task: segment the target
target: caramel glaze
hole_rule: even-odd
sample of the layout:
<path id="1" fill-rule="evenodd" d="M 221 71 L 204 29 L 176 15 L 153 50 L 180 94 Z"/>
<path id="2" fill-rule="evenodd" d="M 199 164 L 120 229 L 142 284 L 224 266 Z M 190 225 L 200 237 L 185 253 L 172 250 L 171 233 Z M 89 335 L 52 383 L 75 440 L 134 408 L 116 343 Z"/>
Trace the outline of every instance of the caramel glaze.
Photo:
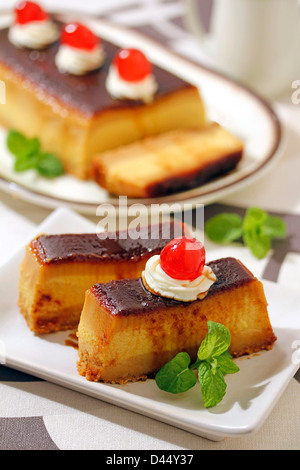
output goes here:
<path id="1" fill-rule="evenodd" d="M 103 284 L 95 284 L 90 290 L 98 300 L 111 314 L 120 316 L 148 314 L 163 309 L 179 306 L 183 308 L 188 308 L 191 303 L 178 301 L 155 295 L 146 290 L 140 278 L 136 279 L 111 281 Z M 208 264 L 212 269 L 218 279 L 211 287 L 206 297 L 214 295 L 221 292 L 231 290 L 240 286 L 248 283 L 256 279 L 253 275 L 239 260 L 230 257 L 213 261 Z M 193 303 L 201 302 L 204 300 L 197 300 Z"/>
<path id="2" fill-rule="evenodd" d="M 181 174 L 177 177 L 168 178 L 155 184 L 148 186 L 147 191 L 147 197 L 157 197 L 174 193 L 175 192 L 192 189 L 205 183 L 221 175 L 223 176 L 228 172 L 234 169 L 242 158 L 242 151 L 225 155 L 217 162 L 206 163 L 206 165 L 195 171 Z"/>
<path id="3" fill-rule="evenodd" d="M 0 29 L 0 62 L 23 80 L 26 85 L 30 84 L 41 98 L 51 96 L 66 106 L 90 118 L 101 112 L 114 108 L 123 108 L 145 106 L 142 101 L 124 100 L 113 99 L 107 91 L 105 83 L 108 71 L 113 58 L 119 47 L 102 39 L 102 43 L 106 57 L 104 62 L 100 69 L 81 77 L 60 73 L 56 66 L 54 61 L 59 45 L 58 41 L 41 51 L 17 48 L 8 40 L 8 28 Z M 157 98 L 165 96 L 172 92 L 192 86 L 178 77 L 154 65 L 153 72 L 158 84 Z"/>
<path id="4" fill-rule="evenodd" d="M 166 244 L 175 237 L 180 236 L 184 234 L 189 235 L 189 231 L 185 225 L 178 221 L 174 220 L 169 223 L 168 222 L 141 227 L 136 229 L 123 230 L 115 232 L 93 233 L 41 235 L 32 241 L 30 246 L 39 262 L 42 264 L 53 264 L 69 262 L 102 262 L 139 260 L 143 257 L 148 257 L 159 253 Z M 135 238 L 138 232 L 138 238 Z"/>

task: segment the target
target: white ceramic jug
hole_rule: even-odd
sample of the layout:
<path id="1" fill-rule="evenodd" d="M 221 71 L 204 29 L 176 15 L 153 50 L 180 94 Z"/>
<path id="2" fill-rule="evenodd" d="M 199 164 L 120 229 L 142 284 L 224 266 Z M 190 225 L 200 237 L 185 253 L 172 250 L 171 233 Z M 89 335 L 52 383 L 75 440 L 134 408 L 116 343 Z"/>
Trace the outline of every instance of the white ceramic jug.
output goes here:
<path id="1" fill-rule="evenodd" d="M 300 76 L 300 31 L 299 4 L 298 0 L 214 0 L 213 5 L 209 33 L 205 34 L 200 18 L 196 0 L 186 0 L 186 25 L 199 41 L 203 51 L 212 59 L 215 67 L 220 71 L 246 84 L 262 95 L 269 97 L 277 95 L 291 89 L 292 82 Z"/>

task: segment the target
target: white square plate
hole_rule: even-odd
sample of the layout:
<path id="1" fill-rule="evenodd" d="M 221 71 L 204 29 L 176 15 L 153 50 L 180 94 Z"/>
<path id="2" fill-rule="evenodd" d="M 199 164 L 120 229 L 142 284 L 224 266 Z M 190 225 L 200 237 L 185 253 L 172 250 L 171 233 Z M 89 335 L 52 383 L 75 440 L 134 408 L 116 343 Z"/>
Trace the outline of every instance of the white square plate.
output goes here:
<path id="1" fill-rule="evenodd" d="M 300 336 L 300 317 L 299 313 L 300 293 L 270 282 L 264 282 L 265 290 L 269 305 L 269 314 L 277 339 L 273 350 L 237 359 L 240 370 L 237 374 L 226 376 L 227 392 L 222 402 L 213 409 L 205 409 L 202 404 L 200 391 L 198 386 L 183 394 L 175 395 L 169 394 L 158 389 L 154 380 L 129 384 L 123 386 L 89 382 L 78 374 L 76 367 L 77 350 L 65 344 L 70 332 L 62 332 L 40 336 L 34 335 L 28 328 L 17 306 L 19 268 L 24 255 L 24 249 L 20 249 L 0 270 L 0 362 L 18 370 L 23 371 L 52 382 L 145 415 L 199 435 L 216 441 L 229 436 L 243 435 L 257 431 L 272 409 L 298 368 L 297 347 Z M 40 233 L 87 232 L 95 232 L 95 226 L 84 218 L 66 209 L 57 209 L 39 226 L 33 235 Z"/>

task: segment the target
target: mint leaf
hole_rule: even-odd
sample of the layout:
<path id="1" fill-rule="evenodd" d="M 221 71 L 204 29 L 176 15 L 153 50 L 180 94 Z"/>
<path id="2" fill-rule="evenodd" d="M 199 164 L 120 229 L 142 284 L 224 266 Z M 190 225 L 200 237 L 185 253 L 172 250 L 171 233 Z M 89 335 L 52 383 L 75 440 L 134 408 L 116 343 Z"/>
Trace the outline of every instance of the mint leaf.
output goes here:
<path id="1" fill-rule="evenodd" d="M 28 139 L 23 135 L 16 131 L 12 130 L 8 132 L 7 140 L 7 144 L 8 148 L 12 154 L 18 158 L 25 158 L 30 155 L 35 154 L 39 151 L 40 146 L 39 142 L 37 138 L 32 138 Z"/>
<path id="2" fill-rule="evenodd" d="M 271 247 L 271 241 L 270 237 L 261 232 L 261 230 L 254 227 L 253 229 L 248 231 L 244 233 L 243 238 L 244 243 L 250 250 L 255 257 L 259 259 L 263 259 L 268 253 Z"/>
<path id="3" fill-rule="evenodd" d="M 207 360 L 207 361 L 209 364 L 211 368 L 213 374 L 215 374 L 215 373 L 217 369 L 218 363 L 217 358 L 213 357 L 212 357 Z"/>
<path id="4" fill-rule="evenodd" d="M 63 172 L 63 167 L 61 162 L 55 155 L 48 153 L 40 153 L 40 141 L 36 138 L 27 138 L 19 132 L 14 130 L 8 131 L 7 140 L 7 146 L 9 151 L 16 157 L 14 167 L 15 171 L 20 172 L 31 169 L 35 169 L 37 171 L 43 176 L 48 178 L 60 176 Z"/>
<path id="5" fill-rule="evenodd" d="M 20 172 L 25 171 L 31 169 L 35 169 L 37 164 L 38 158 L 38 154 L 32 154 L 30 155 L 24 156 L 20 156 L 16 158 L 14 166 L 15 171 Z"/>
<path id="6" fill-rule="evenodd" d="M 223 374 L 232 374 L 237 372 L 240 370 L 233 360 L 231 355 L 228 350 L 221 355 L 216 358 L 217 362 L 217 365 L 220 369 Z"/>
<path id="7" fill-rule="evenodd" d="M 232 213 L 226 213 L 226 212 L 217 215 L 208 220 L 205 225 L 204 229 L 207 235 L 212 241 L 220 243 L 229 243 L 236 240 L 242 236 L 242 219 L 239 215 Z"/>
<path id="8" fill-rule="evenodd" d="M 267 223 L 268 215 L 265 211 L 257 207 L 249 207 L 246 212 L 243 223 L 243 239 L 244 243 L 251 251 L 253 255 L 259 259 L 265 258 L 271 247 L 271 239 L 270 237 L 263 228 L 264 224 Z"/>
<path id="9" fill-rule="evenodd" d="M 245 245 L 249 247 L 252 253 L 259 259 L 264 258 L 268 253 L 272 244 L 272 239 L 285 236 L 286 230 L 285 224 L 281 218 L 269 215 L 267 212 L 257 207 L 250 207 L 246 212 L 243 224 L 243 238 Z"/>
<path id="10" fill-rule="evenodd" d="M 222 400 L 226 392 L 227 386 L 223 374 L 219 368 L 216 369 L 214 373 L 209 363 L 204 361 L 198 366 L 198 379 L 200 383 L 203 401 L 205 407 L 208 408 L 215 406 Z"/>
<path id="11" fill-rule="evenodd" d="M 60 176 L 63 172 L 63 168 L 62 164 L 58 158 L 54 155 L 50 153 L 42 153 L 39 157 L 36 167 L 39 173 L 44 176 L 49 178 L 50 177 L 55 177 Z"/>
<path id="12" fill-rule="evenodd" d="M 243 222 L 243 231 L 246 231 L 251 230 L 255 227 L 257 227 L 261 226 L 263 222 L 267 219 L 268 215 L 265 211 L 260 208 L 254 206 L 247 209 L 245 215 Z"/>
<path id="13" fill-rule="evenodd" d="M 40 145 L 39 140 L 36 138 L 30 138 L 32 139 L 27 139 L 26 143 L 23 149 L 23 151 L 17 156 L 24 156 L 22 157 L 28 156 L 37 155 L 38 151 L 39 153 Z"/>
<path id="14" fill-rule="evenodd" d="M 280 217 L 268 215 L 266 219 L 264 221 L 262 225 L 262 229 L 265 235 L 269 236 L 271 238 L 281 238 L 286 236 L 286 226 L 284 222 Z"/>
<path id="15" fill-rule="evenodd" d="M 23 150 L 26 145 L 27 140 L 26 137 L 17 131 L 13 130 L 8 131 L 7 140 L 7 146 L 10 152 L 14 155 L 18 155 L 22 154 Z"/>
<path id="16" fill-rule="evenodd" d="M 176 355 L 173 359 L 163 366 L 161 370 L 157 373 L 155 378 L 157 386 L 162 390 L 176 394 L 177 393 L 185 392 L 196 384 L 197 380 L 194 372 L 188 368 L 191 362 L 190 357 L 187 352 L 181 352 Z"/>
<path id="17" fill-rule="evenodd" d="M 197 360 L 192 365 L 189 354 L 185 352 L 179 353 L 160 370 L 156 375 L 156 384 L 162 390 L 173 393 L 179 393 L 184 392 L 194 386 L 197 382 L 196 376 L 192 369 L 197 369 L 198 375 L 198 380 L 201 386 L 201 390 L 203 401 L 205 407 L 210 407 L 214 406 L 221 401 L 226 392 L 226 383 L 224 379 L 224 374 L 231 373 L 235 373 L 240 370 L 233 361 L 228 349 L 231 341 L 231 336 L 229 331 L 224 325 L 212 321 L 208 321 L 208 332 L 206 336 L 199 347 Z"/>
<path id="18" fill-rule="evenodd" d="M 286 236 L 286 226 L 284 222 L 280 217 L 272 216 L 262 209 L 253 205 L 247 209 L 243 220 L 239 215 L 224 212 L 213 217 L 207 221 L 204 228 L 207 236 L 214 242 L 224 243 L 228 243 L 241 237 L 245 246 L 249 248 L 252 253 L 256 258 L 261 259 L 265 257 L 271 248 L 273 238 L 282 238 Z"/>
<path id="19" fill-rule="evenodd" d="M 206 360 L 212 357 L 215 357 L 220 355 L 227 350 L 230 344 L 231 340 L 231 336 L 229 331 L 224 325 L 215 322 L 209 321 L 208 324 L 208 333 L 202 342 L 199 348 L 197 356 L 199 360 Z"/>

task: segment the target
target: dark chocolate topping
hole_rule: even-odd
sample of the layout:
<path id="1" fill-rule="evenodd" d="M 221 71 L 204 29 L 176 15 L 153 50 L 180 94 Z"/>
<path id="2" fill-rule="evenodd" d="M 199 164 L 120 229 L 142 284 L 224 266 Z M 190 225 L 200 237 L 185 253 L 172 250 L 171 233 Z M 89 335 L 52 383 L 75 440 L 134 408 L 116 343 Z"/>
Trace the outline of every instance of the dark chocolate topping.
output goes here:
<path id="1" fill-rule="evenodd" d="M 0 29 L 0 61 L 19 75 L 24 81 L 34 86 L 40 96 L 44 94 L 52 96 L 62 103 L 90 117 L 105 110 L 113 108 L 124 108 L 144 105 L 141 101 L 121 100 L 111 98 L 106 89 L 105 83 L 108 71 L 113 58 L 119 47 L 104 40 L 102 42 L 106 57 L 104 63 L 99 70 L 90 73 L 84 76 L 80 77 L 59 73 L 54 61 L 60 43 L 56 42 L 41 51 L 17 48 L 8 40 L 8 28 Z M 190 85 L 178 77 L 154 65 L 153 72 L 158 83 L 158 97 Z"/>
<path id="2" fill-rule="evenodd" d="M 222 258 L 208 263 L 217 278 L 217 280 L 211 287 L 209 291 L 210 295 L 220 291 L 238 287 L 254 279 L 253 274 L 238 260 L 229 256 L 228 258 Z"/>
<path id="3" fill-rule="evenodd" d="M 81 261 L 99 262 L 125 260 L 137 260 L 144 256 L 158 254 L 167 243 L 174 238 L 185 233 L 188 234 L 187 229 L 178 221 L 171 221 L 171 223 L 165 223 L 133 229 L 115 232 L 70 234 L 41 235 L 30 243 L 40 262 L 49 264 L 54 263 Z"/>
<path id="4" fill-rule="evenodd" d="M 111 314 L 118 315 L 143 314 L 159 310 L 163 308 L 170 308 L 176 306 L 180 306 L 185 309 L 190 306 L 191 302 L 183 302 L 170 299 L 155 295 L 146 290 L 140 278 L 138 279 L 133 279 L 116 281 L 112 281 L 108 283 L 94 285 L 91 289 L 93 293 L 105 307 L 109 310 Z M 208 264 L 216 274 L 217 280 L 211 287 L 206 297 L 225 291 L 231 290 L 254 280 L 255 279 L 251 272 L 238 260 L 234 258 L 223 258 L 209 263 Z M 204 300 L 197 300 L 192 303 L 202 302 Z"/>
<path id="5" fill-rule="evenodd" d="M 186 173 L 182 173 L 176 176 L 168 177 L 161 181 L 149 185 L 147 189 L 148 197 L 158 197 L 184 190 L 189 190 L 198 186 L 202 185 L 207 182 L 234 169 L 242 158 L 242 151 L 239 151 L 228 154 L 224 154 L 218 161 L 208 162 L 195 170 Z"/>

